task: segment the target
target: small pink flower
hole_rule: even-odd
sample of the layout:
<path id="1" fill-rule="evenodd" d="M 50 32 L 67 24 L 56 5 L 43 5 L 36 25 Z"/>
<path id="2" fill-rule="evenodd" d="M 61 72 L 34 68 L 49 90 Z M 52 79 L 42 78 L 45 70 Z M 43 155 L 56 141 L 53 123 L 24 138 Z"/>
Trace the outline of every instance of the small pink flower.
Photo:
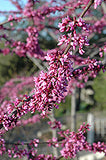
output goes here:
<path id="1" fill-rule="evenodd" d="M 103 0 L 94 0 L 94 9 L 96 9 L 99 4 L 100 6 Z"/>
<path id="2" fill-rule="evenodd" d="M 103 53 L 101 52 L 99 52 L 99 56 L 102 57 L 103 57 Z"/>

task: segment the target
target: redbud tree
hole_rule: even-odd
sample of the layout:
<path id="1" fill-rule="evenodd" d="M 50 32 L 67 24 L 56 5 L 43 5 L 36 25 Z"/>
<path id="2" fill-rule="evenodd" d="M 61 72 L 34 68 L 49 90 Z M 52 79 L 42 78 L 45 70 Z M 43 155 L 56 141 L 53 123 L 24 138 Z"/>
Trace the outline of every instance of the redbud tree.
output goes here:
<path id="1" fill-rule="evenodd" d="M 49 0 L 45 1 L 33 0 L 28 0 L 24 5 L 22 0 L 8 0 L 14 5 L 17 10 L 5 11 L 0 11 L 0 14 L 5 16 L 6 20 L 0 24 L 0 42 L 5 43 L 5 47 L 0 49 L 0 53 L 4 55 L 11 54 L 11 56 L 15 54 L 21 57 L 27 57 L 32 60 L 32 63 L 35 63 L 41 71 L 33 76 L 12 79 L 4 84 L 0 91 L 0 156 L 6 154 L 10 157 L 22 159 L 20 158 L 26 157 L 31 160 L 39 159 L 50 160 L 54 160 L 63 158 L 72 158 L 76 157 L 79 151 L 83 151 L 104 152 L 106 155 L 106 145 L 102 142 L 90 144 L 87 141 L 85 135 L 86 131 L 89 130 L 89 124 L 83 123 L 78 130 L 78 132 L 73 132 L 68 129 L 66 130 L 62 130 L 62 124 L 55 119 L 52 112 L 54 108 L 59 109 L 59 103 L 63 101 L 68 94 L 72 94 L 75 87 L 83 87 L 90 77 L 95 78 L 99 72 L 101 70 L 105 71 L 106 67 L 105 52 L 106 54 L 106 44 L 103 36 L 100 40 L 100 36 L 105 33 L 106 17 L 106 6 L 105 1 L 101 0 Z M 36 137 L 28 142 L 23 142 L 19 141 L 16 143 L 9 144 L 10 148 L 4 137 L 8 131 L 16 127 L 30 123 L 34 124 L 44 118 L 48 119 L 48 123 L 52 130 L 57 130 L 57 134 L 46 142 L 42 142 Z M 48 33 L 56 40 L 57 46 L 51 49 L 50 45 L 46 50 L 42 49 L 39 43 L 39 36 L 44 33 Z M 37 148 L 41 143 L 45 143 L 45 145 L 52 146 L 55 148 L 53 154 L 45 155 L 47 154 L 38 154 Z M 22 94 L 21 91 L 25 88 L 32 88 L 28 94 Z M 22 118 L 29 113 L 33 114 L 30 119 L 24 120 Z M 22 33 L 26 34 L 23 41 L 21 34 Z M 17 39 L 14 35 L 15 31 L 19 36 Z M 46 64 L 44 68 L 43 64 Z M 18 81 L 21 83 L 16 83 Z"/>

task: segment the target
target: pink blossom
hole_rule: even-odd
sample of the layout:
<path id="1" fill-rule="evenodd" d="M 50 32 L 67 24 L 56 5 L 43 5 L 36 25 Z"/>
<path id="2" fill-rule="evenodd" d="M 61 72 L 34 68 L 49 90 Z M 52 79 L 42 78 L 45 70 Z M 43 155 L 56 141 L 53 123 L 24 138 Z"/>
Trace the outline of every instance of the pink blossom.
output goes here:
<path id="1" fill-rule="evenodd" d="M 103 0 L 94 0 L 94 9 L 96 9 L 99 4 L 100 6 Z"/>

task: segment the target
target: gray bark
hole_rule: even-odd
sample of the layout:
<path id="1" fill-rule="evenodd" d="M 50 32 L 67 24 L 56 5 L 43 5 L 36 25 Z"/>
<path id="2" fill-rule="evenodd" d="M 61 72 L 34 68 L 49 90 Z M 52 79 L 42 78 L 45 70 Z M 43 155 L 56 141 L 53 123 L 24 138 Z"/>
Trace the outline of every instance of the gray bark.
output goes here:
<path id="1" fill-rule="evenodd" d="M 76 87 L 73 91 L 73 93 L 71 97 L 71 131 L 76 131 Z"/>

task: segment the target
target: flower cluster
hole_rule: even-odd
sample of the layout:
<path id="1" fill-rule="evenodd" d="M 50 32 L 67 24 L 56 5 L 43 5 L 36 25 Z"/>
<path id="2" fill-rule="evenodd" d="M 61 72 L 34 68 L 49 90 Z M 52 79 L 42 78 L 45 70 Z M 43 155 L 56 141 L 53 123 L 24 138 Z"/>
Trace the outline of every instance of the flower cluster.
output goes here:
<path id="1" fill-rule="evenodd" d="M 27 43 L 26 44 L 26 48 L 27 54 L 29 54 L 30 56 L 34 56 L 33 57 L 42 59 L 44 56 L 44 54 L 42 50 L 40 49 L 38 41 L 38 33 L 36 28 L 35 27 L 31 27 L 31 26 L 27 28 L 26 31 L 28 34 L 28 38 L 26 39 Z"/>
<path id="2" fill-rule="evenodd" d="M 53 138 L 48 140 L 47 142 L 49 147 L 51 146 L 58 147 L 59 147 L 59 144 L 58 139 L 53 137 Z"/>
<path id="3" fill-rule="evenodd" d="M 86 130 L 89 130 L 89 125 L 87 124 L 86 126 L 84 122 L 83 125 L 82 124 L 78 132 L 77 133 L 73 132 L 68 131 L 70 130 L 59 132 L 60 136 L 65 138 L 65 140 L 63 140 L 62 144 L 60 145 L 64 148 L 60 151 L 62 156 L 67 159 L 68 158 L 75 158 L 78 152 L 83 150 L 88 151 L 93 151 L 94 153 L 98 151 L 101 152 L 103 151 L 106 155 L 106 145 L 103 143 L 98 142 L 97 144 L 95 143 L 92 144 L 94 145 L 89 144 L 86 140 L 86 136 L 85 138 L 84 133 L 86 133 Z"/>
<path id="4" fill-rule="evenodd" d="M 26 56 L 27 53 L 29 56 L 34 56 L 32 57 L 38 58 L 43 60 L 44 56 L 44 54 L 42 50 L 40 49 L 38 41 L 38 33 L 36 28 L 34 27 L 29 26 L 26 30 L 26 31 L 28 34 L 28 36 L 26 40 L 26 43 L 18 41 L 13 42 L 12 46 L 15 47 L 17 47 L 13 49 L 14 52 L 20 56 Z"/>
<path id="5" fill-rule="evenodd" d="M 97 61 L 96 59 L 90 59 L 89 57 L 83 61 L 82 64 L 84 66 L 80 67 L 74 71 L 73 72 L 74 75 L 79 75 L 78 79 L 80 80 L 85 79 L 85 83 L 86 82 L 88 78 L 87 79 L 84 77 L 89 76 L 95 78 L 97 74 L 101 69 L 101 67 L 104 71 L 105 67 L 104 65 L 103 67 L 101 61 Z"/>
<path id="6" fill-rule="evenodd" d="M 87 34 L 89 30 L 89 25 L 85 23 L 85 21 L 81 18 L 80 17 L 77 21 L 75 17 L 73 20 L 68 16 L 67 17 L 62 19 L 62 23 L 59 23 L 60 32 L 68 32 L 66 36 L 66 34 L 62 35 L 60 39 L 59 38 L 59 42 L 58 45 L 62 45 L 64 42 L 66 45 L 70 43 L 70 49 L 71 49 L 75 50 L 78 45 L 79 47 L 79 53 L 82 55 L 85 51 L 83 49 L 84 44 L 86 46 L 88 46 L 89 45 L 87 37 Z M 78 27 L 82 29 L 83 32 L 86 31 L 86 36 L 82 34 L 77 34 L 76 31 Z"/>
<path id="7" fill-rule="evenodd" d="M 0 130 L 3 126 L 5 129 L 6 130 L 7 130 L 11 128 L 12 126 L 12 128 L 16 126 L 18 119 L 20 119 L 20 117 L 27 113 L 29 113 L 27 112 L 32 110 L 30 109 L 32 108 L 28 107 L 30 102 L 29 102 L 33 97 L 28 98 L 30 97 L 25 95 L 23 97 L 23 101 L 22 99 L 18 99 L 17 97 L 16 101 L 8 104 L 10 106 L 8 112 L 4 112 L 4 114 L 2 115 L 0 115 Z"/>
<path id="8" fill-rule="evenodd" d="M 94 8 L 96 9 L 98 5 L 100 5 L 101 4 L 103 0 L 94 0 Z"/>
<path id="9" fill-rule="evenodd" d="M 35 97 L 36 109 L 40 111 L 46 110 L 50 110 L 54 107 L 58 108 L 57 107 L 56 103 L 60 103 L 64 98 L 64 92 L 66 92 L 66 88 L 67 84 L 71 77 L 71 74 L 73 69 L 72 65 L 73 65 L 72 61 L 70 60 L 71 56 L 68 52 L 67 55 L 62 54 L 62 52 L 56 51 L 51 52 L 53 53 L 48 53 L 46 57 L 46 60 L 50 61 L 49 64 L 48 73 L 41 72 L 38 78 L 35 77 L 34 79 L 35 83 Z"/>
<path id="10" fill-rule="evenodd" d="M 53 121 L 49 121 L 48 123 L 52 129 L 57 129 L 55 128 L 61 129 L 62 125 L 60 121 L 54 120 L 56 121 L 51 122 Z"/>

